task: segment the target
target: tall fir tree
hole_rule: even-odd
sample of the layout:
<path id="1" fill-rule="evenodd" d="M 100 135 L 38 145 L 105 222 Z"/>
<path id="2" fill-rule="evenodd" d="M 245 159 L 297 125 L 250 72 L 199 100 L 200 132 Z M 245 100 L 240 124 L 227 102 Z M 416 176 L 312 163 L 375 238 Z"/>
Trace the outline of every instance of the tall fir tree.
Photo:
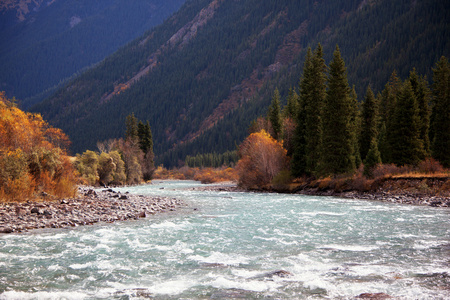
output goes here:
<path id="1" fill-rule="evenodd" d="M 283 118 L 288 118 L 295 119 L 298 109 L 299 101 L 298 97 L 299 97 L 295 90 L 296 89 L 290 88 L 288 93 L 287 102 L 286 106 L 284 107 L 282 115 L 283 115 Z"/>
<path id="2" fill-rule="evenodd" d="M 350 121 L 352 125 L 352 131 L 351 129 L 352 139 L 352 154 L 354 158 L 355 166 L 358 167 L 362 164 L 362 161 L 359 148 L 359 138 L 361 130 L 361 113 L 359 107 L 356 90 L 354 85 L 350 93 L 351 105 L 351 117 Z"/>
<path id="3" fill-rule="evenodd" d="M 414 94 L 416 98 L 419 110 L 419 121 L 420 139 L 422 140 L 424 151 L 425 156 L 430 156 L 430 141 L 429 137 L 430 117 L 430 111 L 429 104 L 431 100 L 431 91 L 428 85 L 426 78 L 418 75 L 415 69 L 412 70 L 409 77 Z"/>
<path id="4" fill-rule="evenodd" d="M 325 101 L 323 113 L 323 142 L 322 151 L 323 175 L 350 173 L 355 170 L 355 159 L 353 153 L 353 136 L 354 124 L 352 124 L 353 105 L 350 95 L 350 88 L 348 83 L 345 64 L 341 56 L 340 51 L 337 45 L 333 55 L 333 59 L 329 66 L 328 89 Z"/>
<path id="5" fill-rule="evenodd" d="M 446 57 L 442 56 L 433 70 L 433 88 L 434 104 L 432 116 L 432 156 L 441 163 L 444 167 L 450 167 L 450 66 Z"/>
<path id="6" fill-rule="evenodd" d="M 148 120 L 145 125 L 140 121 L 139 120 L 138 127 L 138 132 L 139 144 L 140 148 L 143 152 L 144 153 L 151 151 L 153 152 L 153 140 L 150 126 Z"/>
<path id="7" fill-rule="evenodd" d="M 292 155 L 291 166 L 291 172 L 294 177 L 298 177 L 306 175 L 306 152 L 305 129 L 306 117 L 305 100 L 308 96 L 307 94 L 309 90 L 308 86 L 312 76 L 312 53 L 311 48 L 308 48 L 304 63 L 303 69 L 303 73 L 299 83 L 299 90 L 300 94 L 299 97 L 298 110 L 296 116 L 296 121 L 297 125 L 294 134 L 294 150 Z"/>
<path id="8" fill-rule="evenodd" d="M 270 105 L 268 113 L 268 118 L 270 122 L 273 132 L 273 138 L 277 140 L 281 139 L 282 125 L 281 117 L 280 104 L 280 95 L 278 89 L 276 88 L 273 94 L 271 105 Z"/>
<path id="9" fill-rule="evenodd" d="M 126 119 L 126 132 L 125 137 L 127 140 L 138 141 L 138 121 L 133 112 L 132 114 L 127 116 Z"/>
<path id="10" fill-rule="evenodd" d="M 380 127 L 379 132 L 383 134 L 383 142 L 378 145 L 382 160 L 383 163 L 392 163 L 392 148 L 390 143 L 392 130 L 392 118 L 396 102 L 397 95 L 401 87 L 401 81 L 397 75 L 396 71 L 394 70 L 390 77 L 389 82 L 386 84 L 384 89 L 381 94 L 380 106 L 380 110 L 379 112 L 381 121 L 380 122 Z M 382 132 L 382 126 L 386 129 Z"/>
<path id="11" fill-rule="evenodd" d="M 406 80 L 397 96 L 396 104 L 394 110 L 392 118 L 391 127 L 388 138 L 389 143 L 392 149 L 392 162 L 398 165 L 417 165 L 424 155 L 423 145 L 420 136 L 420 124 L 419 109 L 417 103 L 410 81 Z"/>
<path id="12" fill-rule="evenodd" d="M 362 106 L 361 129 L 361 133 L 359 138 L 360 154 L 362 159 L 365 159 L 367 154 L 369 151 L 371 143 L 373 139 L 378 140 L 378 113 L 379 109 L 378 104 L 373 92 L 369 86 L 367 89 L 364 102 Z"/>
<path id="13" fill-rule="evenodd" d="M 378 144 L 376 140 L 376 138 L 373 138 L 370 143 L 370 146 L 367 154 L 364 161 L 364 168 L 363 172 L 366 177 L 372 178 L 373 176 L 373 171 L 376 166 L 381 163 L 381 157 L 380 153 L 378 149 Z"/>
<path id="14" fill-rule="evenodd" d="M 305 110 L 305 151 L 306 171 L 308 175 L 316 174 L 319 168 L 320 154 L 320 150 L 322 146 L 322 112 L 326 94 L 326 83 L 327 79 L 326 75 L 327 69 L 323 55 L 323 50 L 321 44 L 319 43 L 313 54 L 309 70 L 307 70 L 308 74 L 301 87 L 300 95 L 301 95 Z"/>

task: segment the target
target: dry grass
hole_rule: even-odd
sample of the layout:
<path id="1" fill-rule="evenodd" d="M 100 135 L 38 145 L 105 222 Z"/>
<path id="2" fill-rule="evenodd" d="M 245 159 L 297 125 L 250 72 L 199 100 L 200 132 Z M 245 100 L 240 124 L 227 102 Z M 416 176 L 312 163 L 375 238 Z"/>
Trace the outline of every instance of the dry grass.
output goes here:
<path id="1" fill-rule="evenodd" d="M 229 181 L 236 182 L 238 178 L 237 172 L 232 168 L 200 168 L 190 168 L 185 166 L 181 168 L 177 169 L 173 169 L 169 170 L 160 166 L 156 170 L 154 173 L 154 179 L 179 180 L 195 180 L 200 181 L 203 183 L 212 183 Z"/>

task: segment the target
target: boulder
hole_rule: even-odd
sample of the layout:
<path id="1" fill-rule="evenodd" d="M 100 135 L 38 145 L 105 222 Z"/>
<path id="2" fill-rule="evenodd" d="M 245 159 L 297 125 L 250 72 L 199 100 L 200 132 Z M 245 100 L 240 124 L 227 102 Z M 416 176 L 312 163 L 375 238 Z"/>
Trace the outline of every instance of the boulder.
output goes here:
<path id="1" fill-rule="evenodd" d="M 388 299 L 393 298 L 389 295 L 384 293 L 363 293 L 356 297 L 358 299 L 372 299 L 376 300 L 383 299 Z"/>

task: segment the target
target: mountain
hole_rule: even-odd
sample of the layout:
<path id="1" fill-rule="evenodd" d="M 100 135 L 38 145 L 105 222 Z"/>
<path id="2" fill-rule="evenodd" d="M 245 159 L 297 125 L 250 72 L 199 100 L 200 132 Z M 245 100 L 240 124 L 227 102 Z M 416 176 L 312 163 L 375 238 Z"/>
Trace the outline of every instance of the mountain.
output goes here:
<path id="1" fill-rule="evenodd" d="M 10 97 L 14 96 L 21 99 L 24 107 L 28 107 L 50 95 L 55 86 L 66 80 L 84 68 L 91 66 L 114 52 L 120 47 L 140 36 L 156 25 L 160 24 L 186 1 L 184 0 L 47 0 L 5 0 L 0 2 L 0 66 L 0 90 L 5 90 Z"/>
<path id="2" fill-rule="evenodd" d="M 33 111 L 41 112 L 50 123 L 63 129 L 71 137 L 74 153 L 95 148 L 96 141 L 123 136 L 125 117 L 133 112 L 139 120 L 149 120 L 152 129 L 157 163 L 174 166 L 187 155 L 232 150 L 242 141 L 252 120 L 262 114 L 266 114 L 273 90 L 278 87 L 284 99 L 290 87 L 297 88 L 307 48 L 321 43 L 328 64 L 337 43 L 346 62 L 350 86 L 354 85 L 361 99 L 369 83 L 375 92 L 380 91 L 394 70 L 404 79 L 413 68 L 431 78 L 431 68 L 442 55 L 449 56 L 449 6 L 445 1 L 433 0 L 426 1 L 404 0 L 394 1 L 382 0 L 308 1 L 260 1 L 188 0 L 179 11 L 160 25 L 121 49 L 97 65 L 71 81 L 47 99 L 34 107 Z"/>

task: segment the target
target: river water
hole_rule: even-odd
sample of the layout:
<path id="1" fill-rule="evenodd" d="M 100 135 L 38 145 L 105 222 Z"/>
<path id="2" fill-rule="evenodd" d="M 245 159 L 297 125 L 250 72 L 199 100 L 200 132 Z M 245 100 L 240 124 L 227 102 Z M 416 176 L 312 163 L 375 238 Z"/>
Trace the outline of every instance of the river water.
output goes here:
<path id="1" fill-rule="evenodd" d="M 201 185 L 193 181 L 157 181 L 153 184 L 119 189 L 133 193 L 167 196 L 184 199 L 188 205 L 176 211 L 138 220 L 66 229 L 50 229 L 21 234 L 0 235 L 0 299 L 188 299 L 349 299 L 364 293 L 384 293 L 400 299 L 450 299 L 450 209 L 423 207 L 326 197 L 277 194 L 201 191 L 192 189 Z"/>

